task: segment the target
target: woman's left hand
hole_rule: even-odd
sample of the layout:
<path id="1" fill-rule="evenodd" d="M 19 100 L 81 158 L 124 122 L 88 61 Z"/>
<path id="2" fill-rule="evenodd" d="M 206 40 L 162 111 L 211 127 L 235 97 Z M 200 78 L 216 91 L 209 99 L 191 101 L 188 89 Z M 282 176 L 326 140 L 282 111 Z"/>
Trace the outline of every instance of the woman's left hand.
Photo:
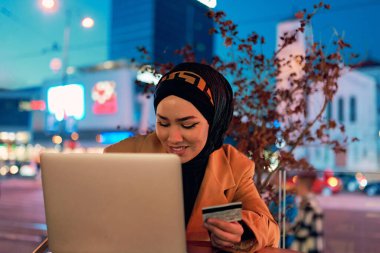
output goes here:
<path id="1" fill-rule="evenodd" d="M 204 227 L 212 234 L 210 235 L 212 246 L 219 248 L 233 248 L 235 244 L 241 243 L 241 237 L 244 232 L 244 230 L 241 224 L 237 222 L 228 222 L 218 219 L 210 218 L 204 223 Z"/>

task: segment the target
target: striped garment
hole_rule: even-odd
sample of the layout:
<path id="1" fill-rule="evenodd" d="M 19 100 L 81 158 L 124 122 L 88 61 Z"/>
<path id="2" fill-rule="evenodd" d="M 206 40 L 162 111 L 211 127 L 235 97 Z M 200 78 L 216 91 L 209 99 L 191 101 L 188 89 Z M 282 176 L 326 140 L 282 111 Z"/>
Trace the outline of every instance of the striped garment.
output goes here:
<path id="1" fill-rule="evenodd" d="M 302 199 L 299 207 L 298 214 L 294 223 L 288 232 L 294 235 L 294 240 L 290 248 L 297 251 L 305 253 L 323 253 L 323 213 L 316 198 L 314 194 L 310 193 Z"/>

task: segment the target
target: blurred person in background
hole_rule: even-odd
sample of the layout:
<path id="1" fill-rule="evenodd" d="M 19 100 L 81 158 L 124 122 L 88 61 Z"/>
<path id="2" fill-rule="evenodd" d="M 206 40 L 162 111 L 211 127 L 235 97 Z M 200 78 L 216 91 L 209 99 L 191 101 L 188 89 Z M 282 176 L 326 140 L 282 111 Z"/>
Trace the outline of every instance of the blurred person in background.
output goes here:
<path id="1" fill-rule="evenodd" d="M 299 206 L 298 213 L 293 224 L 289 225 L 288 230 L 289 235 L 294 235 L 294 239 L 291 245 L 290 249 L 306 253 L 323 253 L 323 212 L 316 198 L 311 189 L 317 176 L 314 171 L 305 171 L 298 174 L 295 186 L 296 193 L 299 199 Z"/>
<path id="2" fill-rule="evenodd" d="M 154 93 L 154 106 L 156 114 L 156 127 L 153 133 L 126 139 L 106 148 L 104 152 L 169 153 L 178 155 L 182 164 L 182 173 L 186 231 L 187 241 L 210 241 L 214 247 L 229 251 L 243 250 L 253 252 L 265 247 L 277 247 L 279 238 L 279 230 L 277 225 L 264 202 L 260 196 L 253 182 L 254 165 L 251 160 L 232 146 L 223 144 L 225 133 L 231 122 L 233 111 L 233 93 L 230 85 L 223 75 L 208 65 L 193 63 L 183 63 L 176 66 L 161 78 Z M 201 209 L 205 207 L 230 203 L 241 200 L 243 206 L 241 222 L 228 222 L 218 219 L 210 218 L 203 222 Z"/>

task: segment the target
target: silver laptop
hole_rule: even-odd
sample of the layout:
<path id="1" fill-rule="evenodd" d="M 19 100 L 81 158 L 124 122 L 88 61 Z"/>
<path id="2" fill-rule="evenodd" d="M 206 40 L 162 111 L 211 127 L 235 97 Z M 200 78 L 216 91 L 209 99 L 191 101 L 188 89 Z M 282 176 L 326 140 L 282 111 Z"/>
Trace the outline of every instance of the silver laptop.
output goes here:
<path id="1" fill-rule="evenodd" d="M 43 153 L 41 157 L 42 178 L 44 199 L 49 242 L 49 250 L 54 253 L 77 252 L 75 253 L 90 252 L 144 253 L 155 252 L 168 253 L 172 252 L 179 253 L 186 252 L 186 245 L 182 187 L 182 177 L 180 161 L 177 156 L 168 154 L 55 154 Z"/>

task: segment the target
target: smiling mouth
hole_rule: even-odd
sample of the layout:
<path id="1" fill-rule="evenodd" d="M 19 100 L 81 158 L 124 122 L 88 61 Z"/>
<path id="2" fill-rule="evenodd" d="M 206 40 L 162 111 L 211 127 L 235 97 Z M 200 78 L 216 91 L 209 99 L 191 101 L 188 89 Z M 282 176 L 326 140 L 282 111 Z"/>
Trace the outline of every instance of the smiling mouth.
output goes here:
<path id="1" fill-rule="evenodd" d="M 189 147 L 187 146 L 180 146 L 172 147 L 174 146 L 169 146 L 169 152 L 172 153 L 179 155 L 180 155 L 184 154 L 186 150 Z"/>

